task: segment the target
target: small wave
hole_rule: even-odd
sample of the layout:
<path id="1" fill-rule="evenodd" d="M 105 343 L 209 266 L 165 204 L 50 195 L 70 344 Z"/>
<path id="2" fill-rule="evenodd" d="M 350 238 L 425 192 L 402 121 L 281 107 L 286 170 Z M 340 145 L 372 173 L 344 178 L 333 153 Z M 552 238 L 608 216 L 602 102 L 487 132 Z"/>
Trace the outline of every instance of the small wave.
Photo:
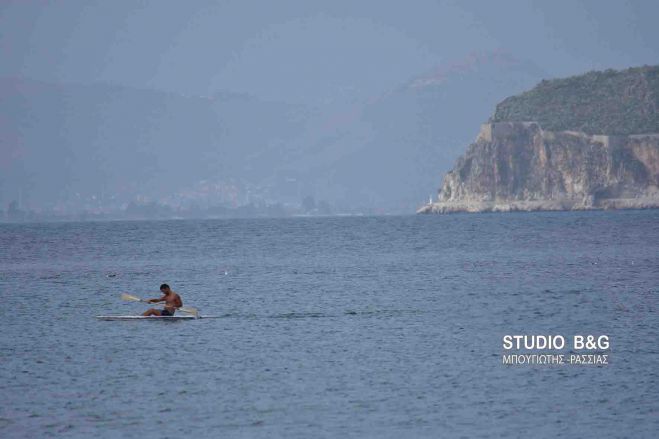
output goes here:
<path id="1" fill-rule="evenodd" d="M 407 314 L 420 314 L 425 311 L 414 309 L 383 309 L 381 310 L 365 310 L 361 311 L 353 310 L 348 310 L 344 312 L 344 315 L 361 316 L 395 316 Z"/>
<path id="2" fill-rule="evenodd" d="M 411 309 L 383 309 L 381 310 L 347 310 L 342 313 L 336 314 L 312 311 L 302 312 L 290 312 L 262 315 L 251 313 L 244 313 L 230 312 L 218 315 L 217 318 L 257 319 L 294 319 L 317 318 L 325 318 L 345 316 L 360 316 L 364 317 L 381 316 L 390 317 L 409 314 L 420 314 L 425 312 L 423 310 Z"/>
<path id="3" fill-rule="evenodd" d="M 288 313 L 277 314 L 269 316 L 271 318 L 289 319 L 306 318 L 313 318 L 328 317 L 330 316 L 323 313 L 317 312 L 290 312 Z"/>

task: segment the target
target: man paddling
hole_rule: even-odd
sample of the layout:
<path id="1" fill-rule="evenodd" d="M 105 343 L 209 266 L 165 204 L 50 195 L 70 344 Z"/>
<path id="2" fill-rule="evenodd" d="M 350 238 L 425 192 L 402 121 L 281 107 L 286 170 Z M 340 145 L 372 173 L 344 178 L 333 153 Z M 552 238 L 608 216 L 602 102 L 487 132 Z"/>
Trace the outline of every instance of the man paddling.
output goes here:
<path id="1" fill-rule="evenodd" d="M 152 308 L 141 314 L 144 316 L 173 316 L 177 308 L 183 307 L 183 303 L 179 295 L 175 292 L 166 284 L 162 284 L 159 289 L 163 294 L 162 298 L 153 299 L 149 299 L 148 302 L 151 303 L 165 302 L 165 308 L 162 310 Z"/>

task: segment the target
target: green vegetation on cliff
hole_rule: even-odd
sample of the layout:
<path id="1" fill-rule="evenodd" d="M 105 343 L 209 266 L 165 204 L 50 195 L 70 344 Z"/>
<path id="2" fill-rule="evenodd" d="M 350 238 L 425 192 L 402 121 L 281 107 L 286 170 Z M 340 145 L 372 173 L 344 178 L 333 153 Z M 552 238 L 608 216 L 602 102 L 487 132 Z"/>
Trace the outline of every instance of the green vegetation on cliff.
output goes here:
<path id="1" fill-rule="evenodd" d="M 492 122 L 515 121 L 536 121 L 546 130 L 557 131 L 572 130 L 595 134 L 623 135 L 649 133 L 659 133 L 659 66 L 644 66 L 621 71 L 611 70 L 588 73 L 563 79 L 545 80 L 529 91 L 506 99 L 497 106 Z"/>

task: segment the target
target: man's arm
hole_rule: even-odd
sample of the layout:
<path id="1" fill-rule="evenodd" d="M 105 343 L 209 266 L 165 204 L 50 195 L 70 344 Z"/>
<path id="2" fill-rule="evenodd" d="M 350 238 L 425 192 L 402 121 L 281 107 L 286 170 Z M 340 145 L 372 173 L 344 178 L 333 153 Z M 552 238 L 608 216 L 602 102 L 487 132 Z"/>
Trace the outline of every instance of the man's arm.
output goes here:
<path id="1" fill-rule="evenodd" d="M 163 297 L 152 299 L 148 299 L 147 302 L 150 303 L 154 303 L 161 302 L 165 301 L 165 296 L 161 296 Z"/>

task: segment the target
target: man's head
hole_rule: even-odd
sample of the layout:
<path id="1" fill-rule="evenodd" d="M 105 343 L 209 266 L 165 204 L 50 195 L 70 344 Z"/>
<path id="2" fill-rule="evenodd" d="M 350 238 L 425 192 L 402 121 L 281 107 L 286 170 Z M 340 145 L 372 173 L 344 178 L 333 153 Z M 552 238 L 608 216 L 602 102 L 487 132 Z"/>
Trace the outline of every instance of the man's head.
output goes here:
<path id="1" fill-rule="evenodd" d="M 165 294 L 169 293 L 171 291 L 169 285 L 167 284 L 162 284 L 160 287 L 160 291 Z"/>

